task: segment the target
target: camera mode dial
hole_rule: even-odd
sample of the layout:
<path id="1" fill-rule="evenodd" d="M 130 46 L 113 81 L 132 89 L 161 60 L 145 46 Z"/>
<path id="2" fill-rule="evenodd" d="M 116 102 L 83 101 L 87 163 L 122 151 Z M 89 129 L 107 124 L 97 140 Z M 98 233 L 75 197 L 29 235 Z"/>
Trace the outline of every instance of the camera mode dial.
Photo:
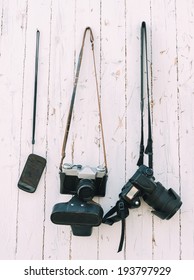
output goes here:
<path id="1" fill-rule="evenodd" d="M 153 175 L 153 170 L 150 168 L 146 168 L 144 172 L 147 177 L 152 177 Z"/>

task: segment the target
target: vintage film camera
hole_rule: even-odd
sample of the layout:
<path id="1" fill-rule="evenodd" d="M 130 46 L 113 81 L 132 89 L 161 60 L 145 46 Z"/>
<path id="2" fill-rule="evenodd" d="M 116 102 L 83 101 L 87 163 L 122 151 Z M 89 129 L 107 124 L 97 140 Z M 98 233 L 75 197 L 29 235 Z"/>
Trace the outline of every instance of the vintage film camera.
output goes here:
<path id="1" fill-rule="evenodd" d="M 106 168 L 101 166 L 94 168 L 87 166 L 67 164 L 64 164 L 62 168 L 62 172 L 60 174 L 60 193 L 63 194 L 68 194 L 77 195 L 81 200 L 86 201 L 92 200 L 94 196 L 101 196 L 101 197 L 105 196 L 105 193 L 107 177 Z"/>
<path id="2" fill-rule="evenodd" d="M 92 232 L 92 227 L 101 225 L 103 215 L 103 210 L 100 204 L 97 203 L 92 200 L 94 196 L 105 197 L 106 184 L 108 175 L 107 174 L 107 169 L 106 154 L 104 140 L 100 102 L 100 98 L 99 94 L 95 63 L 94 48 L 94 40 L 92 31 L 90 27 L 87 27 L 84 32 L 81 50 L 80 51 L 73 91 L 67 122 L 62 151 L 62 156 L 60 166 L 60 194 L 66 194 L 73 195 L 69 202 L 59 203 L 54 206 L 51 216 L 51 221 L 56 224 L 67 225 L 71 226 L 73 234 L 79 236 L 90 236 Z M 68 137 L 72 116 L 72 114 L 75 98 L 77 84 L 81 65 L 84 44 L 87 31 L 90 31 L 90 40 L 92 48 L 96 83 L 96 88 L 98 103 L 99 115 L 102 137 L 102 143 L 104 158 L 104 167 L 99 166 L 95 168 L 89 166 L 85 166 L 72 164 L 63 164 Z"/>
<path id="3" fill-rule="evenodd" d="M 90 236 L 92 232 L 92 226 L 98 226 L 101 224 L 103 215 L 103 210 L 101 206 L 97 203 L 92 200 L 94 196 L 98 196 L 102 197 L 105 196 L 106 185 L 107 179 L 107 173 L 106 168 L 102 167 L 92 168 L 88 166 L 64 164 L 60 173 L 60 194 L 69 194 L 74 195 L 72 199 L 68 202 L 64 203 L 59 203 L 55 205 L 52 212 L 51 217 L 52 222 L 58 224 L 71 225 L 72 231 L 74 235 L 81 236 Z"/>
<path id="4" fill-rule="evenodd" d="M 140 205 L 139 197 L 142 196 L 143 200 L 150 206 L 155 210 L 151 212 L 162 219 L 170 219 L 178 210 L 181 207 L 182 203 L 178 194 L 171 188 L 167 190 L 160 182 L 155 182 L 155 178 L 153 176 L 153 170 L 145 165 L 141 165 L 135 173 L 129 180 L 122 189 L 119 197 L 126 201 L 128 205 Z"/>

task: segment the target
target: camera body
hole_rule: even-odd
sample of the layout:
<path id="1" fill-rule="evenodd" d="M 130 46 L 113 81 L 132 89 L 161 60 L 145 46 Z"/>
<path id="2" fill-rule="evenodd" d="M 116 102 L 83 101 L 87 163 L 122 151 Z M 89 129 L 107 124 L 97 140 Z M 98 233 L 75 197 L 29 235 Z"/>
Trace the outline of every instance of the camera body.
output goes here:
<path id="1" fill-rule="evenodd" d="M 106 188 L 107 176 L 106 168 L 99 166 L 95 168 L 93 167 L 78 165 L 68 164 L 64 164 L 62 167 L 62 172 L 60 172 L 60 193 L 62 194 L 66 194 L 77 195 L 81 200 L 86 201 L 90 201 L 95 196 L 104 197 L 105 195 Z"/>
<path id="2" fill-rule="evenodd" d="M 104 197 L 105 195 L 107 178 L 108 178 L 107 172 L 106 168 L 99 166 L 95 168 L 87 166 L 78 165 L 70 164 L 64 164 L 60 173 L 60 193 L 65 194 L 74 195 L 68 202 L 55 204 L 51 216 L 51 221 L 56 224 L 65 225 L 70 225 L 74 236 L 90 236 L 92 232 L 92 228 L 100 225 L 102 221 L 103 214 L 103 210 L 101 206 L 97 203 L 92 200 L 94 196 Z"/>
<path id="3" fill-rule="evenodd" d="M 132 176 L 122 189 L 122 190 L 119 196 L 126 201 L 129 205 L 133 205 L 134 201 L 136 202 L 141 195 L 145 202 L 155 210 L 151 212 L 156 215 L 162 219 L 170 219 L 178 210 L 181 207 L 182 203 L 178 194 L 171 188 L 169 190 L 165 189 L 163 185 L 159 182 L 155 182 L 155 179 L 153 175 L 153 170 L 145 165 L 141 165 L 134 175 Z"/>

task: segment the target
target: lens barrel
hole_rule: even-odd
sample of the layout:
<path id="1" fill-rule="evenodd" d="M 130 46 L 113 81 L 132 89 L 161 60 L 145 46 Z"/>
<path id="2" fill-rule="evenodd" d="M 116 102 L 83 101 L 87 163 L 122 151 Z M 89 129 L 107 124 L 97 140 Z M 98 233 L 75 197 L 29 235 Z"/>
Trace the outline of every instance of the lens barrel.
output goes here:
<path id="1" fill-rule="evenodd" d="M 164 219 L 170 219 L 178 210 L 181 207 L 182 203 L 179 196 L 174 190 L 170 188 L 169 190 L 165 189 L 161 183 L 160 182 L 156 182 L 156 187 L 154 191 L 150 194 L 147 193 L 143 195 L 143 198 L 146 203 L 154 209 L 153 214 L 157 215 L 159 218 Z"/>
<path id="2" fill-rule="evenodd" d="M 95 194 L 95 186 L 93 181 L 89 179 L 81 179 L 79 182 L 78 186 L 77 187 L 77 194 L 80 199 L 84 201 L 88 201 L 92 200 Z"/>

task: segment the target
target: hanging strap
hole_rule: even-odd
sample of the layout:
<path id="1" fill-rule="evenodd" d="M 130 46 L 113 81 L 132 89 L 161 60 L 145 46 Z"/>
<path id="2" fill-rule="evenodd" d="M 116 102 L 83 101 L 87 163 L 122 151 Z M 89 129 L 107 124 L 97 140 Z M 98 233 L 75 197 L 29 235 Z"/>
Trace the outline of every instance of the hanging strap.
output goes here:
<path id="1" fill-rule="evenodd" d="M 148 67 L 147 40 L 146 27 L 146 23 L 142 21 L 141 30 L 141 129 L 140 150 L 140 154 L 139 159 L 137 165 L 139 166 L 143 164 L 144 158 L 144 153 L 148 154 L 149 160 L 149 167 L 152 168 L 152 147 L 151 114 L 150 109 L 149 88 Z M 113 225 L 116 221 L 117 222 L 121 221 L 121 233 L 118 251 L 119 252 L 121 251 L 124 243 L 126 219 L 128 217 L 130 208 L 137 208 L 140 204 L 127 203 L 120 197 L 115 206 L 108 211 L 103 218 L 102 222 L 109 225 Z M 148 140 L 146 148 L 144 152 L 144 120 L 143 116 L 144 106 L 144 78 L 143 80 L 144 72 L 144 63 L 146 62 L 147 89 L 148 109 Z M 145 57 L 146 61 L 144 61 L 144 45 L 145 47 Z M 139 197 L 137 194 L 137 198 Z"/>
<path id="2" fill-rule="evenodd" d="M 116 222 L 121 221 L 121 233 L 119 245 L 118 250 L 119 253 L 122 250 L 124 241 L 125 233 L 125 226 L 126 224 L 125 219 L 128 217 L 129 213 L 129 209 L 128 211 L 129 206 L 124 200 L 120 199 L 121 200 L 118 200 L 115 206 L 109 210 L 103 218 L 102 222 L 109 225 L 113 225 Z"/>
<path id="3" fill-rule="evenodd" d="M 149 83 L 148 62 L 147 40 L 147 36 L 146 23 L 142 21 L 141 30 L 141 80 L 141 103 L 140 107 L 141 113 L 141 131 L 140 148 L 140 152 L 139 159 L 137 163 L 138 167 L 144 163 L 144 153 L 149 155 L 148 156 L 148 165 L 151 169 L 153 166 L 153 147 L 152 132 L 151 119 L 150 102 Z M 147 146 L 145 150 L 144 149 L 144 118 L 143 114 L 144 110 L 144 62 L 146 65 L 146 77 L 147 91 L 148 111 L 148 135 Z M 144 55 L 144 50 L 145 52 L 145 58 Z"/>
<path id="4" fill-rule="evenodd" d="M 37 93 L 37 88 L 38 72 L 38 67 L 39 51 L 39 44 L 40 36 L 40 32 L 38 29 L 36 32 L 36 46 L 35 63 L 35 70 L 34 87 L 34 95 L 33 112 L 33 117 L 32 134 L 32 146 L 34 146 L 35 142 L 35 134 L 36 118 L 36 109 Z"/>
<path id="5" fill-rule="evenodd" d="M 62 167 L 63 161 L 66 155 L 66 147 L 69 133 L 72 116 L 75 98 L 77 87 L 79 76 L 81 65 L 83 54 L 85 40 L 87 31 L 91 32 L 90 33 L 90 39 L 93 57 L 93 62 L 95 78 L 96 89 L 98 105 L 99 115 L 99 119 L 101 130 L 102 137 L 102 141 L 104 160 L 105 168 L 107 169 L 106 149 L 105 148 L 104 134 L 102 121 L 102 117 L 100 99 L 99 89 L 98 84 L 96 66 L 94 51 L 94 39 L 92 31 L 90 27 L 87 27 L 84 32 L 81 48 L 78 59 L 78 60 L 75 79 L 72 96 L 69 111 L 68 116 L 65 133 L 62 148 L 61 158 L 60 167 L 60 171 L 62 171 Z"/>

